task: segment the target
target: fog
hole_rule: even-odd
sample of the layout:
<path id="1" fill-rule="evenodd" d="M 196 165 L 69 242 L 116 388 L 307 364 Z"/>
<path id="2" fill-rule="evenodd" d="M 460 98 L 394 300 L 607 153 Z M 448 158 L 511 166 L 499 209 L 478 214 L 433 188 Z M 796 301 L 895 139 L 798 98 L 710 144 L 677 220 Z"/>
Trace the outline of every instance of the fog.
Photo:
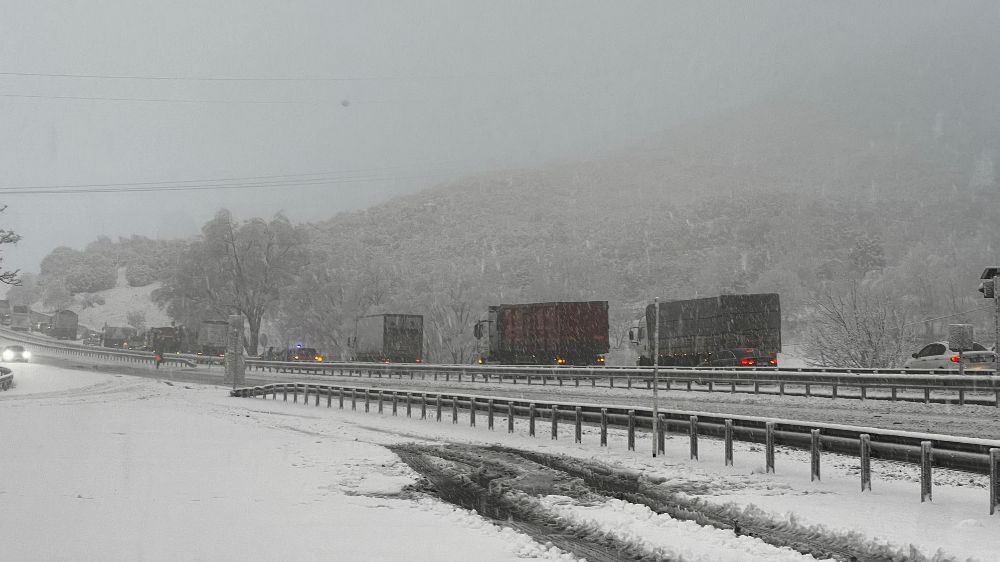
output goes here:
<path id="1" fill-rule="evenodd" d="M 0 188 L 4 190 L 5 225 L 25 236 L 23 242 L 3 254 L 7 268 L 35 269 L 42 257 L 58 244 L 81 247 L 98 235 L 191 236 L 221 206 L 243 217 L 284 211 L 294 221 L 316 221 L 465 175 L 487 170 L 530 167 L 553 160 L 575 161 L 624 147 L 685 121 L 765 100 L 842 103 L 849 111 L 877 113 L 901 93 L 927 90 L 930 97 L 979 100 L 995 109 L 1000 8 L 994 2 L 633 2 L 508 2 L 427 0 L 385 3 L 315 1 L 127 2 L 2 2 L 0 25 Z M 922 73 L 921 68 L 980 68 L 982 83 L 958 83 Z M 171 191 L 127 191 L 166 185 L 200 188 Z M 230 179 L 228 189 L 207 188 L 217 179 Z M 100 193 L 92 186 L 109 184 L 118 192 Z M 261 187 L 260 176 L 282 176 Z"/>

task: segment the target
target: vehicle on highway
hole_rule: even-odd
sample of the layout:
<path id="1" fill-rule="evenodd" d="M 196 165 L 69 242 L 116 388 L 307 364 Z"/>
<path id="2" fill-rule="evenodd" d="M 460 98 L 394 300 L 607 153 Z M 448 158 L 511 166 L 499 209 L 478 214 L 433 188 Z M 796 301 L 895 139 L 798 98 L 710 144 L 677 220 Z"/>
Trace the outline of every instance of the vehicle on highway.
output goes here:
<path id="1" fill-rule="evenodd" d="M 629 339 L 639 353 L 638 366 L 652 365 L 658 339 L 659 365 L 678 366 L 695 366 L 715 360 L 720 353 L 744 348 L 758 349 L 757 357 L 776 358 L 781 349 L 781 317 L 779 294 L 729 294 L 704 298 L 660 301 L 658 314 L 654 303 L 647 306 L 644 314 L 629 332 Z M 657 315 L 659 326 L 655 327 Z"/>
<path id="2" fill-rule="evenodd" d="M 10 346 L 6 346 L 0 353 L 0 357 L 3 361 L 8 362 L 16 361 L 21 362 L 28 362 L 31 357 L 31 353 L 22 346 L 16 345 L 12 345 Z"/>
<path id="3" fill-rule="evenodd" d="M 569 301 L 516 304 L 503 304 L 488 307 L 486 315 L 475 324 L 473 334 L 477 341 L 478 364 L 573 365 L 603 365 L 609 349 L 609 317 L 607 301 Z"/>
<path id="4" fill-rule="evenodd" d="M 423 361 L 423 319 L 422 315 L 402 314 L 376 314 L 356 318 L 354 336 L 348 342 L 348 347 L 352 349 L 355 360 L 365 362 L 401 363 L 419 363 Z"/>
<path id="5" fill-rule="evenodd" d="M 289 362 L 322 362 L 325 360 L 324 356 L 315 349 L 301 346 L 296 346 L 295 348 L 289 349 L 285 352 L 285 356 L 282 360 Z"/>
<path id="6" fill-rule="evenodd" d="M 925 370 L 959 370 L 959 352 L 950 351 L 946 341 L 941 341 L 928 344 L 913 354 L 903 365 L 904 369 Z M 995 371 L 997 366 L 997 355 L 979 343 L 973 343 L 973 350 L 962 353 L 961 361 L 966 371 Z"/>
<path id="7" fill-rule="evenodd" d="M 738 348 L 718 351 L 714 353 L 708 358 L 701 362 L 698 366 L 726 367 L 775 367 L 778 363 L 777 357 L 775 353 L 766 353 L 759 349 L 755 348 Z"/>

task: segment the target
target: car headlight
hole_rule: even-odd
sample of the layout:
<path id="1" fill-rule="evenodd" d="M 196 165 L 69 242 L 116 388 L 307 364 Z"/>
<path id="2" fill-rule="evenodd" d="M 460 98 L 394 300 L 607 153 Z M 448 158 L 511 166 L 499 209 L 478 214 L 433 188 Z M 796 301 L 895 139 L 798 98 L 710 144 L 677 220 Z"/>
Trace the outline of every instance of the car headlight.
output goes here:
<path id="1" fill-rule="evenodd" d="M 26 350 L 22 353 L 22 357 L 27 360 L 28 359 L 30 359 L 32 354 L 31 353 L 31 352 Z"/>
<path id="2" fill-rule="evenodd" d="M 10 350 L 5 350 L 2 355 L 4 360 L 8 361 L 12 360 L 14 356 L 14 352 Z"/>

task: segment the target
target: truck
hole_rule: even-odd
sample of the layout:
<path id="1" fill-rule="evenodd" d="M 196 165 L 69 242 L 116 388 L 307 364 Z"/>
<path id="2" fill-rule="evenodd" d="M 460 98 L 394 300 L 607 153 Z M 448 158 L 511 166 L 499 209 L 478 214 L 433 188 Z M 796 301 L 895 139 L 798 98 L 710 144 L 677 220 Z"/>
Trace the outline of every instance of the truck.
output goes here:
<path id="1" fill-rule="evenodd" d="M 423 316 L 410 314 L 375 314 L 356 318 L 355 333 L 348 345 L 353 348 L 356 361 L 394 363 L 419 363 L 423 361 Z"/>
<path id="2" fill-rule="evenodd" d="M 197 346 L 196 353 L 200 355 L 213 356 L 224 356 L 227 347 L 228 323 L 226 320 L 206 320 L 201 322 L 197 337 Z"/>
<path id="3" fill-rule="evenodd" d="M 78 314 L 69 310 L 59 310 L 54 312 L 50 321 L 50 329 L 49 334 L 53 337 L 59 339 L 72 340 L 76 340 L 78 331 Z"/>
<path id="4" fill-rule="evenodd" d="M 137 332 L 135 328 L 127 326 L 105 326 L 103 330 L 101 345 L 106 348 L 127 349 L 131 348 L 130 340 L 136 338 Z"/>
<path id="5" fill-rule="evenodd" d="M 713 297 L 659 302 L 659 365 L 676 366 L 689 366 L 725 364 L 723 357 L 742 357 L 746 360 L 735 364 L 747 366 L 757 365 L 763 362 L 773 366 L 777 364 L 777 355 L 781 350 L 781 316 L 779 294 L 729 294 Z M 639 349 L 638 365 L 652 365 L 655 352 L 654 327 L 657 309 L 655 304 L 649 304 L 637 324 L 630 329 L 629 341 Z"/>
<path id="6" fill-rule="evenodd" d="M 31 328 L 31 312 L 28 306 L 24 305 L 14 305 L 12 307 L 10 329 L 17 331 L 29 332 Z"/>
<path id="7" fill-rule="evenodd" d="M 609 349 L 609 317 L 607 301 L 581 301 L 577 302 L 552 302 L 521 304 L 503 304 L 488 307 L 486 315 L 475 324 L 473 335 L 477 340 L 478 363 L 482 364 L 581 365 L 603 365 Z"/>
<path id="8" fill-rule="evenodd" d="M 180 335 L 177 328 L 172 325 L 167 327 L 157 327 L 151 328 L 146 332 L 144 346 L 146 350 L 155 351 L 165 353 L 177 353 L 180 349 Z"/>

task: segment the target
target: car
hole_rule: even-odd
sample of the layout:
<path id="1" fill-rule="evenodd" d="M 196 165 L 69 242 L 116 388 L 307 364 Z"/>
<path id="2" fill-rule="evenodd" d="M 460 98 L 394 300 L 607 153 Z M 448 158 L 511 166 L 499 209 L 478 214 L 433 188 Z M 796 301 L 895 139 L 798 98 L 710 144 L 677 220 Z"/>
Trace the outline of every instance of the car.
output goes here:
<path id="1" fill-rule="evenodd" d="M 0 357 L 3 361 L 8 362 L 16 361 L 23 362 L 28 362 L 31 357 L 31 352 L 27 350 L 22 346 L 16 345 L 9 346 L 6 346 L 0 353 Z"/>
<path id="2" fill-rule="evenodd" d="M 736 349 L 724 350 L 716 353 L 709 359 L 702 361 L 698 366 L 727 367 L 776 367 L 778 363 L 776 355 L 768 355 L 755 348 L 738 348 Z"/>
<path id="3" fill-rule="evenodd" d="M 291 362 L 324 362 L 324 357 L 315 348 L 297 347 L 292 349 L 288 349 L 285 355 L 284 361 Z"/>
<path id="4" fill-rule="evenodd" d="M 928 344 L 913 354 L 903 365 L 904 369 L 923 370 L 959 370 L 959 354 L 949 350 L 947 341 L 940 341 Z M 962 364 L 967 371 L 995 371 L 997 366 L 997 354 L 978 343 L 973 343 L 973 351 L 962 352 Z"/>

